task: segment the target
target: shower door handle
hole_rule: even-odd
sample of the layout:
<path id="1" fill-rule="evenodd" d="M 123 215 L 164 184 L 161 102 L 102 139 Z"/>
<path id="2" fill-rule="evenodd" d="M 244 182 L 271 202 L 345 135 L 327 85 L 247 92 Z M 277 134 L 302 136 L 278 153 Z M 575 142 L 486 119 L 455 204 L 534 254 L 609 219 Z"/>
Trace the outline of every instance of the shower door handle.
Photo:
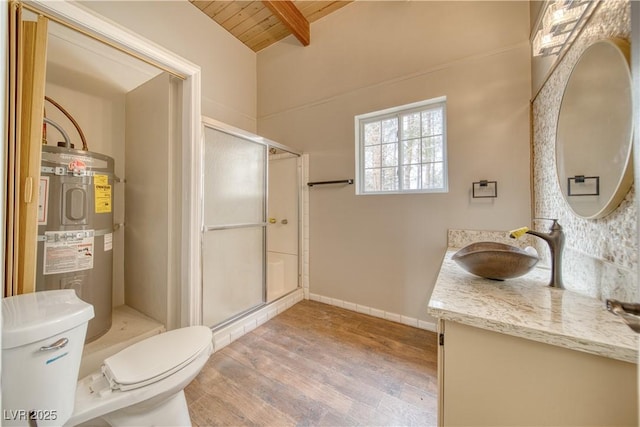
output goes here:
<path id="1" fill-rule="evenodd" d="M 268 221 L 271 224 L 275 224 L 277 223 L 277 219 L 272 217 L 273 218 L 269 218 Z M 284 219 L 279 222 L 284 225 L 288 224 L 288 220 L 286 219 Z"/>

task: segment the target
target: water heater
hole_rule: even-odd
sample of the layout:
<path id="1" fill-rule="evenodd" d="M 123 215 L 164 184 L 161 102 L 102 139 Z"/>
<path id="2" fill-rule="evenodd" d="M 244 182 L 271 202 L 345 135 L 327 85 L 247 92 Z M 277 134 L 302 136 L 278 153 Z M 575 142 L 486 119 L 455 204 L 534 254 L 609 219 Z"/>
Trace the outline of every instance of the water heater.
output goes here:
<path id="1" fill-rule="evenodd" d="M 60 289 L 74 289 L 79 298 L 93 305 L 95 316 L 89 323 L 85 342 L 93 341 L 108 331 L 111 326 L 113 258 L 112 242 L 113 232 L 113 207 L 114 159 L 105 155 L 69 148 L 43 145 L 38 208 L 38 251 L 36 285 L 36 291 Z"/>

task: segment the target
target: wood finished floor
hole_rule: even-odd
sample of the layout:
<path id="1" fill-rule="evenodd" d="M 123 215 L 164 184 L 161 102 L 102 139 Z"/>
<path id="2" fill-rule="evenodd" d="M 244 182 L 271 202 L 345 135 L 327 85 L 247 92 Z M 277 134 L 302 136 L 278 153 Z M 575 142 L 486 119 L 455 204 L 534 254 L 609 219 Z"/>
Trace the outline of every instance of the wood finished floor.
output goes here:
<path id="1" fill-rule="evenodd" d="M 435 333 L 391 322 L 312 301 L 303 301 L 211 356 L 201 373 L 185 390 L 193 426 L 431 426 L 437 423 L 437 339 Z"/>

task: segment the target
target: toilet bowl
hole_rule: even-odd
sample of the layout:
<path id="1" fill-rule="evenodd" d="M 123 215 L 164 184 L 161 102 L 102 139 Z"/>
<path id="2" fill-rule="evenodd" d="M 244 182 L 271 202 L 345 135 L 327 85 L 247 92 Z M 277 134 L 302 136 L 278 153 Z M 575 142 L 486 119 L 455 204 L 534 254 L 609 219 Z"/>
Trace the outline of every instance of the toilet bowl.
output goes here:
<path id="1" fill-rule="evenodd" d="M 39 426 L 88 424 L 129 425 L 191 425 L 183 390 L 201 370 L 212 351 L 212 333 L 208 327 L 194 326 L 174 330 L 145 339 L 104 360 L 101 369 L 76 382 L 88 322 L 93 316 L 92 306 L 80 300 L 73 290 L 57 290 L 32 293 L 3 299 L 2 354 L 2 425 L 33 425 L 34 420 Z"/>

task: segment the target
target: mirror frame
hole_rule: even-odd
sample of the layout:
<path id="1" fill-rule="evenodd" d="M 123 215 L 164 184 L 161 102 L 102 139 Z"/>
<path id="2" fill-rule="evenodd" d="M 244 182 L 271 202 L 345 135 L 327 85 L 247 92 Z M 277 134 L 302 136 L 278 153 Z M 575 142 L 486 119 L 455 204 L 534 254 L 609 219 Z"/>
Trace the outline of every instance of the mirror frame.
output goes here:
<path id="1" fill-rule="evenodd" d="M 604 217 L 614 211 L 620 204 L 631 188 L 634 180 L 633 163 L 633 133 L 634 129 L 633 114 L 633 104 L 632 95 L 633 85 L 630 64 L 630 43 L 626 40 L 618 38 L 608 38 L 594 41 L 583 51 L 575 64 L 565 85 L 558 115 L 555 138 L 555 149 L 556 175 L 562 196 L 573 214 L 581 218 L 588 219 L 596 219 Z M 619 64 L 626 64 L 626 75 L 628 79 L 629 91 L 629 99 L 631 107 L 629 114 L 629 125 L 628 140 L 615 142 L 623 148 L 620 152 L 624 152 L 624 161 L 614 178 L 618 180 L 611 194 L 603 194 L 606 200 L 602 207 L 591 214 L 578 213 L 571 203 L 565 190 L 568 177 L 561 174 L 559 163 L 559 149 L 561 125 L 563 107 L 571 80 L 574 73 L 587 53 L 593 48 L 602 44 L 606 44 L 614 48 L 621 58 Z"/>

